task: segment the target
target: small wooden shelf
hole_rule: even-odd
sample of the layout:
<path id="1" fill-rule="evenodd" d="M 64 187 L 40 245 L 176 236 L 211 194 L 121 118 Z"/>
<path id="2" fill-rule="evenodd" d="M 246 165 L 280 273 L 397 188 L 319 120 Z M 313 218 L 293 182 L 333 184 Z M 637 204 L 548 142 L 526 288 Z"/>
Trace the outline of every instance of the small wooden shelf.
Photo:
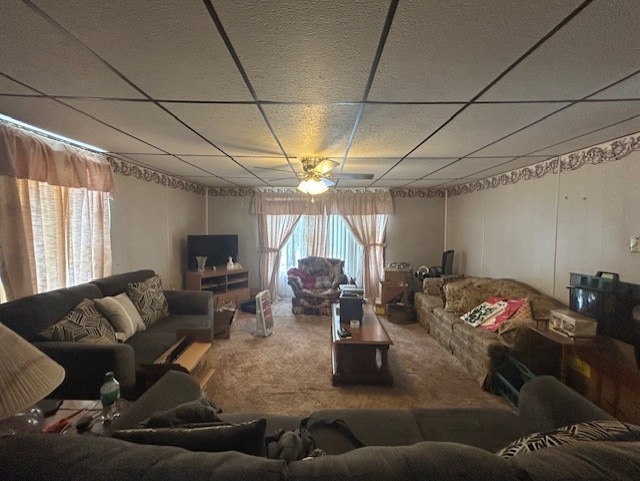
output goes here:
<path id="1" fill-rule="evenodd" d="M 214 309 L 224 304 L 233 303 L 237 305 L 250 298 L 249 275 L 249 269 L 244 268 L 232 269 L 228 269 L 224 266 L 220 266 L 214 269 L 208 269 L 202 272 L 196 271 L 187 271 L 185 274 L 185 289 L 190 290 L 206 290 L 214 293 Z"/>

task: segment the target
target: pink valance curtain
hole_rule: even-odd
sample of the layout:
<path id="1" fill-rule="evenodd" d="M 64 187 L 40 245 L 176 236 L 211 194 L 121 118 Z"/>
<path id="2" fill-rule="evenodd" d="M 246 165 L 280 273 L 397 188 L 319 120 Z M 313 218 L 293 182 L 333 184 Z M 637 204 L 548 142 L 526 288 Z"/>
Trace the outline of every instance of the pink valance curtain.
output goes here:
<path id="1" fill-rule="evenodd" d="M 0 175 L 4 176 L 37 181 L 59 186 L 80 188 L 95 191 L 115 193 L 115 181 L 109 164 L 101 155 L 80 149 L 64 143 L 38 136 L 7 124 L 0 124 Z"/>
<path id="2" fill-rule="evenodd" d="M 53 289 L 74 285 L 111 274 L 110 213 L 109 198 L 115 187 L 114 178 L 108 162 L 100 155 L 45 138 L 6 124 L 0 124 L 0 277 L 5 297 L 9 300 Z"/>

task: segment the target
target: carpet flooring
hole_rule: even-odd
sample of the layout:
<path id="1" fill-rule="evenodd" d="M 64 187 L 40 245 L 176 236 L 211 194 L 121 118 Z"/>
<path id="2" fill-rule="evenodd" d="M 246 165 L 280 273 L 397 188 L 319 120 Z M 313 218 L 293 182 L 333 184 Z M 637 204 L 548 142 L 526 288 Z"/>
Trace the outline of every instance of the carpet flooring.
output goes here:
<path id="1" fill-rule="evenodd" d="M 232 324 L 230 339 L 213 341 L 215 372 L 208 386 L 208 396 L 226 412 L 256 412 L 301 415 L 323 408 L 391 408 L 436 407 L 509 407 L 502 398 L 483 391 L 452 355 L 442 347 L 418 324 L 393 324 L 380 315 L 381 321 L 394 343 L 389 352 L 389 365 L 396 382 L 391 386 L 377 386 L 357 385 L 334 387 L 332 383 L 330 318 L 325 316 L 292 315 L 290 299 L 273 303 L 275 333 L 265 338 L 254 336 L 255 315 L 238 311 Z"/>

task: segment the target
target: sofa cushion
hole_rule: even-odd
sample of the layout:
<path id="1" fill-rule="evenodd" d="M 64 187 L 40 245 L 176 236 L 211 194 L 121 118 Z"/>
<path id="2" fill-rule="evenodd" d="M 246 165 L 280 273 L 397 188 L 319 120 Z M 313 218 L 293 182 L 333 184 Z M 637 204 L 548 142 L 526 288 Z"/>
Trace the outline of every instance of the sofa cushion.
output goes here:
<path id="1" fill-rule="evenodd" d="M 211 316 L 207 315 L 192 315 L 184 314 L 178 315 L 174 314 L 170 314 L 165 317 L 155 322 L 150 328 L 153 332 L 159 332 L 176 333 L 177 330 L 186 329 L 211 329 Z M 222 316 L 216 313 L 215 317 L 220 317 Z"/>
<path id="2" fill-rule="evenodd" d="M 384 446 L 407 445 L 422 441 L 423 438 L 413 413 L 408 410 L 378 409 L 363 409 L 330 409 L 313 412 L 310 417 L 310 424 L 315 420 L 334 420 L 339 419 L 345 422 L 349 429 L 364 446 Z M 340 454 L 351 450 L 357 447 L 339 431 L 329 427 L 325 428 L 320 425 L 314 428 L 313 434 L 318 448 L 322 449 L 328 454 Z"/>
<path id="3" fill-rule="evenodd" d="M 142 367 L 146 364 L 151 364 L 170 347 L 176 342 L 176 336 L 175 332 L 158 332 L 154 330 L 149 330 L 138 332 L 125 342 L 134 349 L 136 368 L 139 372 L 142 372 Z"/>
<path id="4" fill-rule="evenodd" d="M 327 289 L 332 288 L 333 282 L 333 276 L 325 275 L 319 275 L 315 277 L 314 289 Z"/>
<path id="5" fill-rule="evenodd" d="M 60 289 L 25 297 L 4 303 L 0 303 L 0 322 L 21 336 L 30 341 L 43 340 L 38 334 L 59 320 L 85 298 L 91 299 L 102 296 L 101 291 L 92 284 L 82 284 L 74 287 Z"/>
<path id="6" fill-rule="evenodd" d="M 125 292 L 129 283 L 141 282 L 155 275 L 155 271 L 146 269 L 144 270 L 132 271 L 113 275 L 91 281 L 91 284 L 97 286 L 102 293 L 102 296 L 115 296 L 120 293 Z"/>
<path id="7" fill-rule="evenodd" d="M 460 315 L 464 314 L 488 299 L 489 297 L 514 298 L 524 298 L 529 297 L 530 301 L 534 295 L 538 295 L 539 292 L 523 283 L 510 279 L 470 278 L 466 278 L 458 281 L 448 283 L 443 287 L 446 299 L 446 311 Z"/>
<path id="8" fill-rule="evenodd" d="M 141 423 L 141 427 L 150 428 L 163 428 L 195 423 L 199 423 L 222 422 L 218 415 L 220 408 L 207 398 L 203 397 L 200 399 L 188 402 L 179 405 L 168 410 L 157 412 L 152 415 L 145 421 Z"/>
<path id="9" fill-rule="evenodd" d="M 135 443 L 182 447 L 191 451 L 207 451 L 212 452 L 235 451 L 256 456 L 266 456 L 265 439 L 266 419 L 259 419 L 247 423 L 235 424 L 229 424 L 221 422 L 216 423 L 194 424 L 165 428 L 144 428 L 113 431 L 112 437 Z"/>
<path id="10" fill-rule="evenodd" d="M 50 480 L 83 481 L 89 480 L 96 481 L 165 481 L 169 480 L 192 481 L 214 480 L 219 481 L 270 481 L 281 480 L 286 465 L 283 461 L 248 455 L 236 452 L 215 453 L 191 452 L 181 448 L 134 444 L 115 439 L 98 436 L 65 436 L 45 434 L 0 437 L 0 479 L 16 481 Z"/>
<path id="11" fill-rule="evenodd" d="M 469 446 L 451 443 L 422 442 L 409 446 L 392 447 L 388 446 L 367 447 L 360 448 L 338 456 L 324 456 L 291 462 L 288 466 L 287 479 L 291 481 L 313 480 L 318 481 L 341 480 L 376 481 L 438 480 L 449 481 L 462 480 L 495 481 L 528 479 L 520 469 L 505 459 L 499 457 L 492 453 Z"/>
<path id="12" fill-rule="evenodd" d="M 97 307 L 110 322 L 117 333 L 122 333 L 124 340 L 128 339 L 139 330 L 144 330 L 146 328 L 139 313 L 126 293 L 124 292 L 116 296 L 108 296 L 94 300 Z"/>
<path id="13" fill-rule="evenodd" d="M 527 473 L 528 477 L 523 479 L 530 479 L 550 481 L 585 480 L 594 481 L 598 480 L 609 481 L 637 481 L 640 477 L 640 442 L 579 442 L 524 454 L 508 459 L 509 465 Z"/>
<path id="14" fill-rule="evenodd" d="M 515 413 L 505 408 L 486 409 L 470 408 L 443 409 L 431 408 L 413 408 L 413 412 L 418 426 L 425 441 L 453 442 L 474 446 L 489 451 L 493 453 L 515 439 L 521 438 L 530 432 Z"/>
<path id="15" fill-rule="evenodd" d="M 547 448 L 583 441 L 640 441 L 640 426 L 620 422 L 616 420 L 603 420 L 579 423 L 566 426 L 551 431 L 530 434 L 511 443 L 498 451 L 498 455 L 506 458 Z"/>
<path id="16" fill-rule="evenodd" d="M 48 340 L 98 344 L 112 344 L 116 343 L 116 337 L 114 329 L 108 320 L 97 308 L 93 300 L 89 299 L 84 299 L 61 319 L 56 323 L 40 333 L 41 337 Z"/>
<path id="17" fill-rule="evenodd" d="M 155 275 L 142 282 L 128 283 L 126 291 L 140 314 L 145 325 L 148 326 L 160 319 L 168 315 L 168 303 L 163 291 L 162 283 L 159 276 Z"/>

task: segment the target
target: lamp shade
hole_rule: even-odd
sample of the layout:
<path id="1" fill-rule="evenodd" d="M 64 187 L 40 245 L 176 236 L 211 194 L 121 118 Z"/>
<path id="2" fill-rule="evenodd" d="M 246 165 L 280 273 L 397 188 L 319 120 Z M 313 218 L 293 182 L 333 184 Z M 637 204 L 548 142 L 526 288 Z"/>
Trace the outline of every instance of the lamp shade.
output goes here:
<path id="1" fill-rule="evenodd" d="M 0 323 L 0 420 L 14 415 L 32 406 L 44 398 L 60 385 L 65 376 L 64 368 L 47 356 L 41 351 L 5 326 Z"/>
<path id="2" fill-rule="evenodd" d="M 318 179 L 312 177 L 307 179 L 303 179 L 298 186 L 297 189 L 306 194 L 313 195 L 317 195 L 326 192 L 328 189 L 327 185 L 319 179 Z"/>

